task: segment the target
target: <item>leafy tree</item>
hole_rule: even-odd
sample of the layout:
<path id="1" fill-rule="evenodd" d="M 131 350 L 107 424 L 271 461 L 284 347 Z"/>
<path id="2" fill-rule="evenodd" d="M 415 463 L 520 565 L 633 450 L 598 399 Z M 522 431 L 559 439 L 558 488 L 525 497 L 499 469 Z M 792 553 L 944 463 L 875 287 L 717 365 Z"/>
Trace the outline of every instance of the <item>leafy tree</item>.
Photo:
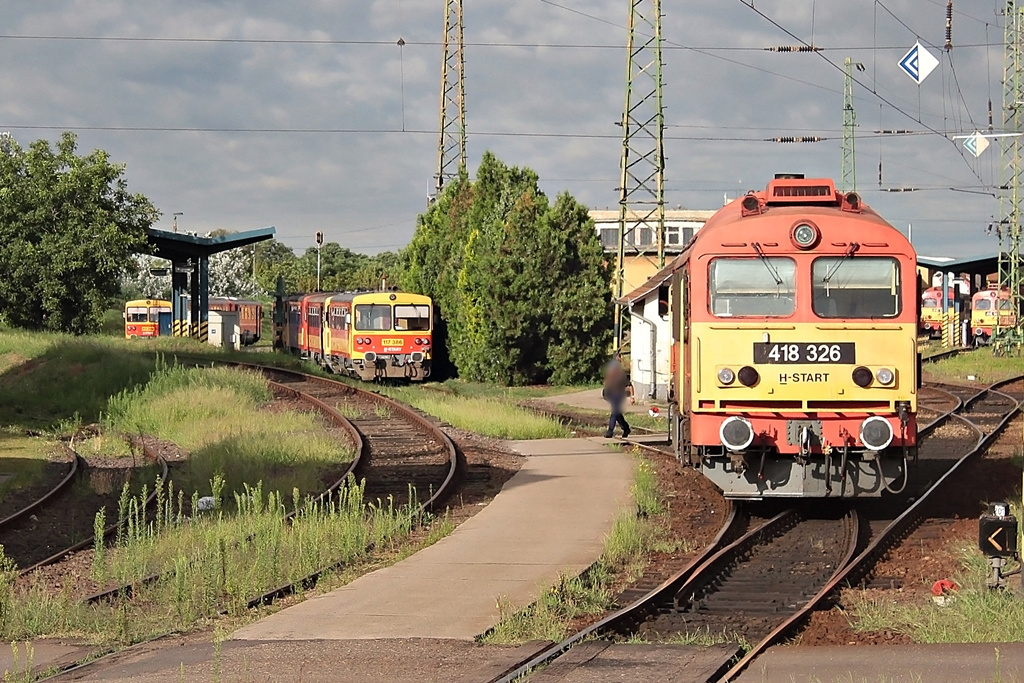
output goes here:
<path id="1" fill-rule="evenodd" d="M 404 253 L 403 286 L 429 295 L 437 302 L 446 323 L 447 351 L 461 377 L 519 385 L 549 381 L 572 383 L 596 378 L 611 339 L 610 275 L 596 232 L 585 208 L 567 194 L 560 195 L 553 208 L 539 188 L 535 171 L 507 166 L 488 152 L 481 162 L 476 181 L 470 182 L 465 175 L 448 185 L 435 204 L 419 218 L 416 234 Z"/>
<path id="2" fill-rule="evenodd" d="M 298 260 L 292 249 L 275 239 L 271 239 L 254 244 L 256 280 L 261 291 L 271 293 L 276 292 L 278 276 L 282 277 L 285 282 L 286 291 L 300 291 L 295 284 L 295 268 Z"/>
<path id="3" fill-rule="evenodd" d="M 142 194 L 129 194 L 123 166 L 111 162 L 106 152 L 98 149 L 85 156 L 76 155 L 76 135 L 65 131 L 53 149 L 47 140 L 34 141 L 26 150 L 7 137 L 0 146 L 0 273 L 0 312 L 12 326 L 70 332 L 79 334 L 99 329 L 106 301 L 120 292 L 122 276 L 138 268 L 133 256 L 146 242 L 145 230 L 160 216 L 156 208 Z"/>

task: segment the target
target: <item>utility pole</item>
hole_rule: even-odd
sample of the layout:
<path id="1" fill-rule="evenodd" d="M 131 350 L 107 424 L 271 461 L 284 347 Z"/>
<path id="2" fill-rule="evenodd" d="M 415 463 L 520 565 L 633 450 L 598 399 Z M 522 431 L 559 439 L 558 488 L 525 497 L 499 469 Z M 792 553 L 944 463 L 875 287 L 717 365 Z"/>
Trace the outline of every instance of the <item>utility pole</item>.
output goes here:
<path id="1" fill-rule="evenodd" d="M 630 15 L 628 25 L 625 101 L 622 119 L 622 148 L 620 168 L 619 204 L 620 208 L 615 283 L 616 298 L 620 300 L 624 293 L 626 252 L 643 257 L 661 269 L 665 264 L 664 157 L 664 122 L 662 96 L 662 61 L 661 0 L 630 0 Z M 616 349 L 621 348 L 624 335 L 623 306 L 616 304 L 614 321 Z"/>
<path id="2" fill-rule="evenodd" d="M 316 291 L 321 292 L 321 249 L 323 241 L 323 231 L 316 231 L 317 257 L 317 286 Z"/>
<path id="3" fill-rule="evenodd" d="M 445 183 L 466 167 L 466 136 L 464 79 L 463 0 L 445 0 L 445 16 L 441 71 L 440 114 L 437 171 L 435 176 L 434 195 L 428 198 L 428 206 L 439 196 Z"/>
<path id="4" fill-rule="evenodd" d="M 865 69 L 864 65 L 858 62 L 854 62 L 848 56 L 844 61 L 845 80 L 844 91 L 841 184 L 841 191 L 846 192 L 856 190 L 855 132 L 856 124 L 856 116 L 853 104 L 853 71 L 854 67 L 861 71 Z"/>
<path id="5" fill-rule="evenodd" d="M 1002 137 L 1002 178 L 1000 195 L 1001 217 L 998 233 L 1000 241 L 999 258 L 999 287 L 1008 291 L 1011 312 L 1013 316 L 1013 324 L 1000 324 L 1003 316 L 998 316 L 992 339 L 994 353 L 1008 355 L 1020 352 L 1024 339 L 1024 329 L 1021 318 L 1022 305 L 1021 223 L 1021 213 L 1024 191 L 1022 187 L 1021 158 L 1022 147 L 1020 133 L 1024 132 L 1024 112 L 1019 105 L 1024 101 L 1024 8 L 1018 7 L 1015 0 L 1006 0 L 1005 13 L 1003 97 L 1003 133 L 1017 134 Z"/>

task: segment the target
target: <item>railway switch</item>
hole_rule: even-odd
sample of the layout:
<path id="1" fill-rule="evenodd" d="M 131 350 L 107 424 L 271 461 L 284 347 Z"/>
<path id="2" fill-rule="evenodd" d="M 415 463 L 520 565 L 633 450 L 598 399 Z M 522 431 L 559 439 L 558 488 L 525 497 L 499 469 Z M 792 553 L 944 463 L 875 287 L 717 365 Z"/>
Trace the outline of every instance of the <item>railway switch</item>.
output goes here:
<path id="1" fill-rule="evenodd" d="M 1006 577 L 1020 569 L 1005 575 L 1002 571 L 1009 560 L 1018 558 L 1017 546 L 1018 532 L 1018 521 L 1010 512 L 1009 504 L 1005 502 L 990 503 L 988 512 L 980 517 L 979 524 L 979 548 L 986 557 L 991 570 L 987 583 L 989 588 L 1004 588 Z"/>

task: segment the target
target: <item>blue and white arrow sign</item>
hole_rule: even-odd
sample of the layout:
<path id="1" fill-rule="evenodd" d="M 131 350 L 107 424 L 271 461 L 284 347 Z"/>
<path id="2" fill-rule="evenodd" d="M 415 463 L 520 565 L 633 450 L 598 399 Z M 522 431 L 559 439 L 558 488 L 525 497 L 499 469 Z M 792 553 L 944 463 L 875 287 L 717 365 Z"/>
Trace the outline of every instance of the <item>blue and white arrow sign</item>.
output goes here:
<path id="1" fill-rule="evenodd" d="M 899 62 L 899 67 L 911 78 L 920 85 L 935 68 L 940 62 L 923 46 L 918 41 L 903 57 Z"/>
<path id="2" fill-rule="evenodd" d="M 971 154 L 977 158 L 986 150 L 989 145 L 989 143 L 985 136 L 978 131 L 974 131 L 973 135 L 969 136 L 964 139 L 963 145 Z"/>

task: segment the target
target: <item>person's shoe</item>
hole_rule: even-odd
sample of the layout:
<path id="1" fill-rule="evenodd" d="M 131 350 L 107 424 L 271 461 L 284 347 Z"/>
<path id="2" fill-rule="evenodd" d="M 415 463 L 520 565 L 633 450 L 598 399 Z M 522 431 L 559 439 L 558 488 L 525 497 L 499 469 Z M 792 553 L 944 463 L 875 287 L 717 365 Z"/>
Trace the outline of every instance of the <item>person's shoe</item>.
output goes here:
<path id="1" fill-rule="evenodd" d="M 604 438 L 613 438 L 613 433 L 612 431 L 608 431 L 604 433 Z"/>
<path id="2" fill-rule="evenodd" d="M 632 430 L 628 427 L 623 430 L 622 438 L 628 438 Z"/>

